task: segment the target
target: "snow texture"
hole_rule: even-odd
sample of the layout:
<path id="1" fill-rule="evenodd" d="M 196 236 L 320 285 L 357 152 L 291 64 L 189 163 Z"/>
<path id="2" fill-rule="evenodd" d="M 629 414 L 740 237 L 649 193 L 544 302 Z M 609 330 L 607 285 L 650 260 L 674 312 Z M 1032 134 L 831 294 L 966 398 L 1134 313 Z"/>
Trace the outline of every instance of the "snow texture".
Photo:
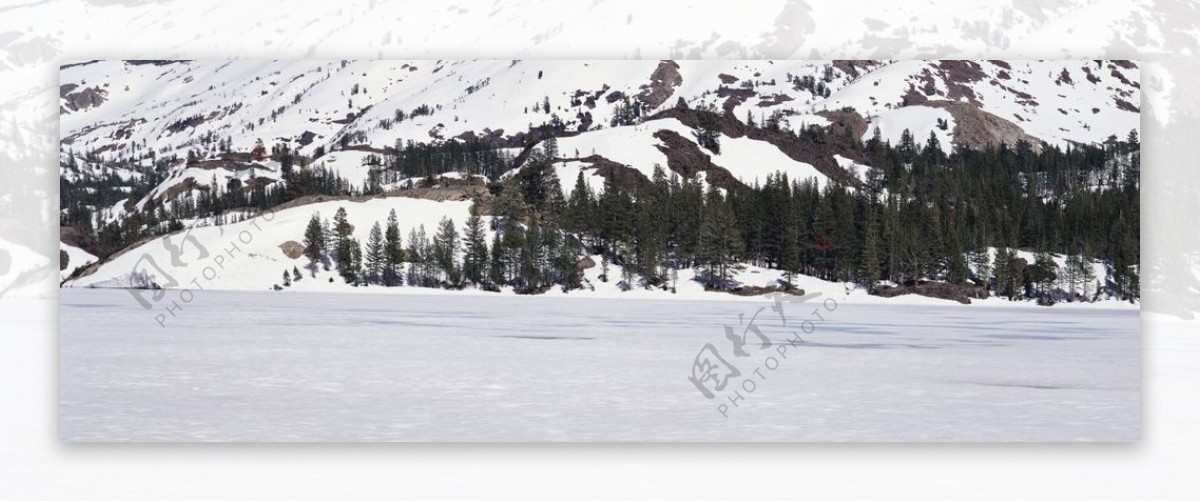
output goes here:
<path id="1" fill-rule="evenodd" d="M 268 145 L 284 142 L 305 156 L 320 148 L 332 152 L 344 137 L 380 149 L 403 141 L 436 142 L 467 135 L 514 135 L 557 118 L 576 128 L 585 113 L 593 123 L 588 131 L 559 141 L 564 156 L 596 154 L 638 170 L 649 177 L 655 164 L 667 165 L 653 133 L 665 128 L 690 139 L 695 131 L 672 118 L 612 129 L 608 123 L 626 96 L 637 102 L 659 65 L 678 65 L 679 86 L 665 86 L 665 100 L 642 111 L 644 117 L 672 108 L 680 98 L 692 107 L 709 106 L 760 121 L 777 112 L 784 114 L 782 127 L 795 131 L 809 125 L 830 123 L 822 113 L 848 109 L 868 119 L 864 139 L 878 127 L 883 137 L 895 145 L 906 128 L 921 145 L 933 131 L 946 153 L 954 148 L 955 119 L 946 109 L 906 102 L 913 92 L 925 100 L 969 102 L 1052 144 L 1097 143 L 1139 128 L 1140 68 L 1108 62 L 1056 61 L 966 62 L 967 69 L 948 70 L 941 61 L 859 61 L 851 73 L 830 61 L 772 61 L 543 60 L 217 61 L 160 62 L 95 61 L 65 66 L 61 74 L 60 163 L 88 152 L 108 160 L 135 158 L 142 168 L 152 163 L 142 155 L 148 144 L 162 159 L 174 155 L 181 159 L 202 146 L 202 138 L 229 138 L 233 151 L 248 152 L 259 139 Z M 830 180 L 811 165 L 793 160 L 768 143 L 721 135 L 722 153 L 712 160 L 749 185 L 779 170 L 793 179 L 815 178 L 822 186 Z M 207 186 L 214 177 L 221 186 L 235 178 L 247 181 L 250 171 L 187 167 L 180 161 L 170 166 L 171 176 L 134 206 L 141 210 L 148 200 L 175 188 L 175 196 Z M 364 152 L 339 152 L 317 160 L 360 187 L 369 177 Z M 81 162 L 77 169 L 64 169 L 63 177 L 71 180 L 111 173 L 127 181 L 142 175 L 134 169 Z M 794 85 L 803 76 L 829 89 L 829 97 Z M 124 201 L 102 211 L 107 222 L 122 217 Z M 278 166 L 266 161 L 256 174 L 277 179 Z M 734 100 L 721 91 L 752 93 L 744 99 Z M 407 117 L 394 122 L 396 111 Z M 177 185 L 191 181 L 189 191 Z"/>
<path id="2" fill-rule="evenodd" d="M 67 253 L 68 260 L 67 267 L 60 270 L 60 281 L 65 279 L 74 272 L 76 268 L 84 266 L 94 262 L 97 260 L 96 256 L 80 248 L 60 242 L 60 250 Z"/>
<path id="3" fill-rule="evenodd" d="M 1133 310 L 969 309 L 822 302 L 782 303 L 786 326 L 765 297 L 741 302 L 579 301 L 571 298 L 359 295 L 353 298 L 327 293 L 197 291 L 162 327 L 122 290 L 67 289 L 61 298 L 60 435 L 65 441 L 1136 441 L 1140 434 L 1139 317 Z M 709 400 L 688 379 L 698 352 L 709 343 L 742 373 Z M 734 357 L 724 326 L 742 331 L 751 318 L 773 345 L 764 351 L 751 333 L 747 357 Z"/>

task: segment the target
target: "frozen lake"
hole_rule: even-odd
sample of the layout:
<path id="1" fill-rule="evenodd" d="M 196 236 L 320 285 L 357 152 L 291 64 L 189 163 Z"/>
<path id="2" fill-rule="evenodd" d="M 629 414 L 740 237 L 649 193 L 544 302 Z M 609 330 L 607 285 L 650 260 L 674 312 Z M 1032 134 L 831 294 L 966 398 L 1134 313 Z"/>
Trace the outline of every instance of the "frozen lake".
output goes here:
<path id="1" fill-rule="evenodd" d="M 124 290 L 63 289 L 60 310 L 60 437 L 67 441 L 1131 441 L 1140 438 L 1140 330 L 1137 310 L 838 304 L 821 302 L 781 303 L 786 325 L 767 298 L 736 301 L 619 300 L 505 296 L 348 294 L 201 291 L 161 327 L 154 317 L 165 310 L 145 310 Z M 707 343 L 739 373 L 719 391 L 712 379 L 701 382 L 714 396 L 709 400 L 691 380 L 695 360 Z M 748 341 L 739 358 L 726 334 L 727 325 Z M 755 324 L 772 345 L 764 349 L 755 333 L 743 331 L 756 312 Z"/>

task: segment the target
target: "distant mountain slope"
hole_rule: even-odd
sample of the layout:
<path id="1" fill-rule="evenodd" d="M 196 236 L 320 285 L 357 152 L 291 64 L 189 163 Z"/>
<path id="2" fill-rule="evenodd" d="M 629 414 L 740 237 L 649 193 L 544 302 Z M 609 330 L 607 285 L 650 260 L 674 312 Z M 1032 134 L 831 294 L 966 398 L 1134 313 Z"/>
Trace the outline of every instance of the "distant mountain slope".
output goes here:
<path id="1" fill-rule="evenodd" d="M 289 144 L 303 156 L 349 144 L 388 147 L 399 141 L 433 142 L 477 136 L 514 147 L 526 145 L 530 128 L 560 122 L 564 130 L 584 135 L 612 125 L 622 106 L 633 104 L 640 116 L 651 116 L 674 107 L 681 99 L 694 109 L 710 105 L 738 120 L 765 120 L 775 113 L 782 114 L 784 129 L 843 122 L 857 137 L 866 138 L 878 127 L 883 137 L 895 142 L 906 128 L 921 142 L 934 131 L 948 151 L 953 145 L 979 146 L 1022 139 L 1060 144 L 1100 142 L 1138 127 L 1140 91 L 1138 64 L 1125 61 L 1018 62 L 986 61 L 357 61 L 101 61 L 65 66 L 60 80 L 62 155 L 91 155 L 98 159 L 129 159 L 149 165 L 149 156 L 186 158 L 188 150 L 207 151 L 224 139 L 231 151 L 249 152 L 257 141 Z M 97 174 L 67 169 L 66 178 Z M 739 166 L 724 166 L 741 179 Z"/>
<path id="2" fill-rule="evenodd" d="M 1029 134 L 1050 142 L 1096 142 L 1135 127 L 1140 97 L 1138 65 L 1127 61 L 1046 62 L 962 61 L 732 61 L 357 61 L 353 62 L 185 61 L 100 61 L 63 67 L 61 81 L 62 137 L 90 143 L 107 138 L 117 148 L 152 139 L 176 149 L 189 138 L 210 132 L 235 137 L 234 148 L 247 149 L 256 137 L 298 140 L 306 129 L 324 138 L 306 147 L 334 143 L 339 136 L 362 130 L 374 144 L 391 144 L 396 138 L 413 139 L 457 136 L 465 132 L 503 131 L 511 136 L 547 119 L 536 112 L 548 99 L 551 110 L 571 125 L 580 126 L 579 114 L 590 113 L 596 125 L 611 117 L 618 96 L 636 98 L 650 113 L 674 105 L 679 96 L 691 103 L 712 103 L 740 118 L 783 110 L 811 122 L 816 113 L 853 106 L 861 115 L 875 117 L 902 106 L 942 100 L 966 102 L 1021 126 Z M 430 114 L 385 131 L 375 126 L 398 110 L 409 112 L 423 105 L 431 107 Z"/>
<path id="3" fill-rule="evenodd" d="M 875 173 L 863 143 L 877 136 L 890 143 L 936 144 L 945 152 L 1029 143 L 1029 150 L 1109 143 L 1112 138 L 1137 140 L 1141 96 L 1139 65 L 1129 61 L 629 61 L 418 60 L 414 61 L 91 61 L 62 67 L 60 93 L 60 155 L 64 227 L 65 277 L 80 265 L 100 260 L 67 282 L 71 285 L 132 285 L 138 261 L 148 248 L 160 263 L 168 258 L 157 244 L 163 235 L 194 227 L 204 243 L 221 243 L 212 233 L 271 208 L 288 211 L 289 220 L 249 262 L 263 262 L 224 279 L 219 285 L 236 289 L 269 287 L 287 267 L 279 244 L 300 239 L 313 211 L 328 219 L 335 206 L 312 195 L 382 195 L 387 197 L 354 204 L 355 238 L 362 243 L 368 224 L 386 219 L 388 209 L 412 212 L 431 232 L 440 220 L 414 207 L 454 207 L 456 224 L 463 224 L 473 201 L 483 216 L 498 216 L 502 181 L 528 182 L 539 160 L 555 172 L 564 195 L 570 194 L 579 176 L 598 195 L 611 183 L 633 188 L 651 185 L 658 170 L 697 179 L 702 188 L 730 189 L 763 186 L 777 172 L 793 180 L 813 180 L 818 190 L 833 186 L 863 191 Z M 420 168 L 404 168 L 410 159 Z"/>

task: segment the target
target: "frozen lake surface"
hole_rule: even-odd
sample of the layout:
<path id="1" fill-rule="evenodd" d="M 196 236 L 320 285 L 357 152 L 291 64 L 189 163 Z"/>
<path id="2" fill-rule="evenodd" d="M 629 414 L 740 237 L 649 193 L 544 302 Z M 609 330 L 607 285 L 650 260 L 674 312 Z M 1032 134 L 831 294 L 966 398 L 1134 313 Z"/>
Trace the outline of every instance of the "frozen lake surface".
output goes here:
<path id="1" fill-rule="evenodd" d="M 739 301 L 673 301 L 453 295 L 399 295 L 200 291 L 161 327 L 154 317 L 165 310 L 145 310 L 124 290 L 63 289 L 60 310 L 60 438 L 69 441 L 1136 441 L 1140 435 L 1140 332 L 1138 310 L 889 305 L 810 302 L 781 304 L 786 326 L 768 298 Z M 739 372 L 719 391 L 714 380 L 702 380 L 714 397 L 709 400 L 689 378 L 706 343 Z M 748 340 L 737 357 L 725 326 Z M 754 324 L 772 344 L 764 349 L 755 333 L 743 330 L 757 313 Z"/>

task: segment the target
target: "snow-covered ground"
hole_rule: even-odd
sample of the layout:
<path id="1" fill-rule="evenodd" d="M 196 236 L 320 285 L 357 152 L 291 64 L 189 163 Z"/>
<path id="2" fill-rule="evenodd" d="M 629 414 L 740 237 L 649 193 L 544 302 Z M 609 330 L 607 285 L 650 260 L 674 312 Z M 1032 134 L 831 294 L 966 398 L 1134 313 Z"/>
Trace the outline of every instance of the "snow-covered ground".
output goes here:
<path id="1" fill-rule="evenodd" d="M 662 63 L 652 60 L 500 60 L 232 61 L 208 60 L 139 65 L 122 61 L 97 61 L 64 67 L 61 74 L 63 111 L 59 131 L 76 153 L 116 141 L 111 156 L 145 140 L 173 151 L 191 148 L 196 137 L 209 132 L 231 137 L 233 149 L 247 152 L 258 138 L 294 140 L 308 130 L 317 140 L 299 148 L 302 154 L 335 143 L 343 134 L 358 130 L 375 146 L 391 145 L 398 138 L 450 138 L 469 131 L 504 130 L 511 134 L 548 121 L 553 113 L 570 121 L 577 113 L 590 112 L 600 126 L 610 119 L 620 101 L 607 96 L 638 96 Z M 1123 134 L 1138 127 L 1138 112 L 1115 105 L 1116 96 L 1132 103 L 1140 102 L 1140 76 L 1137 64 L 1073 61 L 1019 61 L 962 63 L 957 71 L 944 70 L 942 62 L 917 60 L 861 62 L 852 76 L 824 61 L 785 60 L 679 61 L 667 66 L 678 66 L 679 85 L 647 114 L 675 106 L 678 97 L 692 104 L 722 107 L 726 99 L 717 88 L 742 89 L 751 82 L 755 96 L 729 109 L 733 116 L 763 118 L 778 110 L 794 115 L 792 126 L 826 122 L 817 112 L 850 108 L 876 119 L 881 128 L 902 123 L 923 142 L 936 119 L 950 116 L 945 111 L 919 107 L 911 111 L 902 106 L 909 90 L 933 91 L 928 99 L 974 100 L 980 108 L 1014 122 L 1031 133 L 1054 144 L 1102 142 L 1110 133 Z M 832 93 L 827 98 L 795 87 L 788 77 L 813 77 Z M 431 111 L 382 128 L 380 121 L 390 119 L 397 109 L 407 113 L 425 104 Z M 101 97 L 77 110 L 68 96 L 89 91 Z M 951 86 L 968 87 L 969 95 L 958 95 Z M 123 128 L 127 131 L 115 139 L 112 132 Z M 195 117 L 187 128 L 178 124 Z"/>
<path id="2" fill-rule="evenodd" d="M 560 155 L 575 157 L 585 157 L 598 154 L 639 171 L 648 179 L 652 179 L 655 166 L 660 166 L 668 173 L 668 157 L 657 147 L 663 143 L 652 136 L 659 131 L 667 130 L 689 139 L 694 137 L 694 130 L 674 118 L 649 121 L 636 125 L 616 127 L 560 139 L 558 145 Z M 703 153 L 710 156 L 715 165 L 726 168 L 729 172 L 748 185 L 765 183 L 767 176 L 782 172 L 794 180 L 805 180 L 813 177 L 820 188 L 829 183 L 829 178 L 809 164 L 791 159 L 774 145 L 744 137 L 734 138 L 720 133 L 721 154 L 715 155 L 705 149 Z M 561 169 L 558 173 L 565 186 L 564 191 L 568 195 L 573 187 L 577 170 Z"/>
<path id="3" fill-rule="evenodd" d="M 66 441 L 623 441 L 1134 441 L 1140 437 L 1140 336 L 1137 310 L 956 307 L 822 302 L 782 303 L 786 326 L 767 298 L 746 302 L 619 300 L 505 296 L 348 295 L 327 293 L 198 291 L 162 326 L 124 290 L 63 289 L 60 310 L 60 436 Z M 710 401 L 689 381 L 697 355 L 708 343 L 741 373 Z M 773 344 L 764 351 L 751 331 L 745 357 L 735 356 L 724 326 L 741 331 L 757 313 L 754 323 Z"/>
<path id="4" fill-rule="evenodd" d="M 422 227 L 430 237 L 435 233 L 442 218 L 449 217 L 461 228 L 468 218 L 471 201 L 438 201 L 401 197 L 388 197 L 361 201 L 337 200 L 309 204 L 262 214 L 253 219 L 220 226 L 202 226 L 153 239 L 140 246 L 110 258 L 95 273 L 67 282 L 65 286 L 112 287 L 129 287 L 133 276 L 145 274 L 161 287 L 168 288 L 268 290 L 282 281 L 282 272 L 303 269 L 310 263 L 305 257 L 290 258 L 281 246 L 289 242 L 303 243 L 305 228 L 314 214 L 331 221 L 340 207 L 346 209 L 348 222 L 354 226 L 352 236 L 365 245 L 375 222 L 385 227 L 390 211 L 396 210 L 402 238 L 406 244 L 410 231 Z M 295 285 L 296 289 L 354 289 L 339 279 L 337 283 L 327 282 L 334 273 L 318 271 L 319 282 L 310 278 Z"/>
<path id="5" fill-rule="evenodd" d="M 98 260 L 96 256 L 78 247 L 59 242 L 60 252 L 65 252 L 68 258 L 68 262 L 66 268 L 61 268 L 59 274 L 60 276 L 59 281 L 64 280 L 68 277 L 79 267 L 85 266 Z"/>
<path id="6" fill-rule="evenodd" d="M 168 177 L 130 206 L 142 212 L 149 201 L 171 201 L 235 179 L 280 181 L 279 163 L 267 160 L 255 165 L 187 162 L 184 158 L 215 160 L 222 145 L 233 152 L 250 152 L 260 141 L 270 148 L 280 143 L 338 173 L 356 187 L 368 181 L 367 151 L 337 151 L 348 144 L 372 146 L 374 151 L 406 141 L 438 143 L 455 137 L 508 137 L 544 124 L 561 122 L 567 130 L 584 132 L 559 140 L 559 152 L 568 158 L 596 155 L 626 165 L 649 177 L 656 165 L 669 165 L 654 134 L 665 129 L 690 140 L 695 132 L 677 119 L 664 118 L 611 128 L 626 102 L 640 103 L 642 119 L 683 104 L 725 110 L 738 120 L 765 121 L 774 114 L 784 117 L 779 126 L 794 133 L 807 126 L 831 124 L 822 113 L 841 110 L 859 114 L 868 121 L 864 140 L 878 130 L 894 145 L 906 129 L 920 146 L 934 133 L 947 154 L 954 148 L 956 115 L 940 105 L 953 101 L 967 102 L 1036 137 L 1060 146 L 1104 141 L 1111 135 L 1123 137 L 1139 125 L 1140 75 L 1137 64 L 1119 61 L 862 61 L 858 62 L 806 61 L 511 60 L 209 61 L 93 61 L 63 67 L 60 77 L 60 161 L 63 179 L 88 184 L 110 173 L 128 182 L 143 176 L 146 168 L 166 169 Z M 820 186 L 831 182 L 829 172 L 792 158 L 768 142 L 720 134 L 721 153 L 711 155 L 713 162 L 747 184 L 762 183 L 768 174 L 785 171 L 792 180 L 814 178 Z M 127 199 L 95 209 L 106 223 L 125 217 Z M 572 175 L 589 166 L 567 165 L 561 175 Z"/>
<path id="7" fill-rule="evenodd" d="M 888 114 L 876 117 L 871 121 L 867 130 L 861 139 L 865 141 L 873 137 L 875 129 L 878 128 L 882 139 L 893 145 L 899 145 L 904 132 L 909 131 L 913 136 L 914 143 L 919 147 L 925 146 L 931 132 L 938 138 L 939 144 L 945 153 L 950 154 L 953 150 L 951 131 L 954 126 L 954 119 L 949 112 L 943 109 L 924 106 L 909 106 L 895 110 Z M 938 120 L 945 120 L 949 125 L 943 130 L 936 126 Z"/>
<path id="8" fill-rule="evenodd" d="M 351 235 L 362 243 L 367 242 L 372 224 L 385 224 L 390 210 L 396 210 L 403 242 L 408 245 L 409 231 L 423 227 L 431 238 L 443 217 L 450 217 L 461 231 L 469 216 L 471 201 L 436 201 L 404 197 L 386 197 L 360 201 L 334 200 L 282 209 L 244 221 L 218 226 L 206 225 L 152 239 L 101 264 L 94 272 L 63 282 L 63 288 L 108 288 L 143 287 L 146 278 L 164 289 L 181 291 L 186 289 L 264 291 L 282 283 L 283 272 L 301 270 L 306 278 L 287 287 L 301 292 L 382 293 L 409 295 L 489 296 L 493 294 L 472 287 L 464 290 L 439 290 L 413 286 L 392 287 L 355 287 L 346 283 L 333 271 L 309 268 L 310 261 L 303 256 L 289 257 L 281 245 L 303 242 L 306 227 L 314 212 L 330 220 L 339 208 L 347 209 L 347 221 L 355 227 Z M 746 301 L 745 297 L 705 290 L 692 268 L 677 271 L 676 292 L 640 287 L 622 288 L 622 266 L 609 263 L 607 281 L 601 280 L 603 269 L 601 256 L 592 255 L 595 265 L 584 270 L 584 288 L 564 294 L 560 288 L 552 288 L 543 295 L 600 298 L 727 301 Z M 798 274 L 792 277 L 793 285 L 809 293 L 819 292 L 826 297 L 866 304 L 960 306 L 955 301 L 912 295 L 887 298 L 869 295 L 863 285 L 830 281 Z M 732 271 L 732 279 L 743 286 L 773 287 L 786 277 L 783 271 L 742 263 Z M 1118 301 L 1102 295 L 1096 303 L 1062 302 L 1051 308 L 1119 309 L 1136 310 L 1140 305 Z M 70 265 L 59 273 L 62 280 L 71 275 L 77 266 L 97 259 L 83 251 L 63 244 L 59 245 L 69 253 Z M 985 300 L 972 300 L 972 305 L 1021 308 L 1033 305 L 1033 301 L 1015 302 L 994 296 Z M 1093 263 L 1093 276 L 1101 285 L 1108 282 L 1108 270 L 1103 263 Z M 1018 256 L 1033 264 L 1034 254 L 1018 250 Z M 1089 281 L 1086 297 L 1093 297 L 1097 286 Z M 1065 265 L 1066 256 L 1053 256 L 1060 267 Z M 489 243 L 495 232 L 489 229 L 484 232 Z M 1076 293 L 1085 293 L 1083 284 L 1075 286 Z M 514 295 L 513 289 L 505 287 L 503 294 Z M 490 217 L 484 217 L 485 227 L 490 227 Z M 142 295 L 148 299 L 154 294 L 146 290 Z M 993 260 L 997 250 L 988 248 Z M 635 286 L 641 284 L 639 276 L 635 276 Z"/>

